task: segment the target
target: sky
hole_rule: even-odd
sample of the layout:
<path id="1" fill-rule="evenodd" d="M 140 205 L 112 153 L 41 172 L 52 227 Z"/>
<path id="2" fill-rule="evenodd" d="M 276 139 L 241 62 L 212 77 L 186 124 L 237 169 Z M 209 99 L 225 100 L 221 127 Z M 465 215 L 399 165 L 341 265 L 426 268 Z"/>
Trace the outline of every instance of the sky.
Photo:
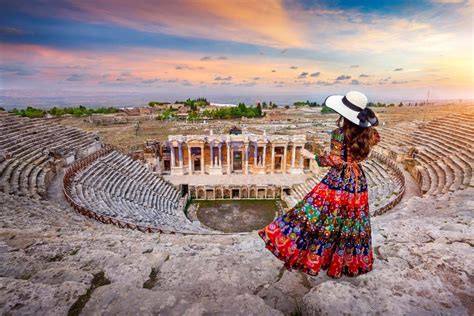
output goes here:
<path id="1" fill-rule="evenodd" d="M 325 96 L 355 90 L 365 93 L 371 101 L 429 99 L 473 99 L 473 0 L 366 1 L 240 0 L 231 1 L 203 0 L 148 1 L 144 0 L 46 0 L 0 1 L 0 104 L 44 101 L 52 103 L 69 98 L 74 101 L 117 100 L 121 97 L 129 103 L 143 102 L 148 99 L 169 101 L 191 97 L 207 97 L 213 101 L 228 102 L 269 100 L 287 102 L 307 99 L 321 101 Z"/>

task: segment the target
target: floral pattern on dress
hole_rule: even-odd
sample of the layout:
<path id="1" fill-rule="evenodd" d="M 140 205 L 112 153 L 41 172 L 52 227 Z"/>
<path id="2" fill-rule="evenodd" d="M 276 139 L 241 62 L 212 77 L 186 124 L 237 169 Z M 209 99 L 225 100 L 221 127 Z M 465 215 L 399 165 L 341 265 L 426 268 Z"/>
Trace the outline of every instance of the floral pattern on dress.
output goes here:
<path id="1" fill-rule="evenodd" d="M 274 219 L 270 224 L 258 231 L 258 235 L 264 240 L 267 249 L 284 262 L 284 266 L 290 271 L 294 269 L 302 271 L 310 275 L 318 275 L 321 269 L 327 270 L 327 275 L 338 279 L 344 274 L 350 276 L 356 276 L 371 271 L 374 259 L 371 238 L 371 229 L 369 209 L 367 181 L 360 162 L 352 162 L 347 151 L 347 145 L 342 128 L 338 128 L 331 133 L 331 148 L 330 153 L 315 158 L 319 166 L 331 167 L 325 177 L 292 208 L 284 214 Z"/>

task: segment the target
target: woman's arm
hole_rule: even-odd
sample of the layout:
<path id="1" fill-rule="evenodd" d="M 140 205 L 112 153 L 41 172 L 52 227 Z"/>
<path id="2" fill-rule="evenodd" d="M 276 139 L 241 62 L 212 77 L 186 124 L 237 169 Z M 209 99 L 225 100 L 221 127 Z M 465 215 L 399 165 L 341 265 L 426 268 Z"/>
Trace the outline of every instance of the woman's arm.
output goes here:
<path id="1" fill-rule="evenodd" d="M 346 162 L 342 159 L 341 152 L 343 144 L 343 140 L 344 134 L 340 130 L 336 130 L 331 133 L 330 152 L 322 155 L 315 155 L 314 158 L 320 167 L 324 167 L 331 166 L 340 167 Z"/>
<path id="2" fill-rule="evenodd" d="M 319 166 L 321 167 L 334 166 L 339 167 L 346 163 L 341 156 L 341 152 L 343 143 L 343 139 L 344 135 L 338 130 L 331 132 L 330 152 L 320 155 L 312 153 L 305 149 L 301 152 L 305 157 L 311 159 L 315 159 Z"/>

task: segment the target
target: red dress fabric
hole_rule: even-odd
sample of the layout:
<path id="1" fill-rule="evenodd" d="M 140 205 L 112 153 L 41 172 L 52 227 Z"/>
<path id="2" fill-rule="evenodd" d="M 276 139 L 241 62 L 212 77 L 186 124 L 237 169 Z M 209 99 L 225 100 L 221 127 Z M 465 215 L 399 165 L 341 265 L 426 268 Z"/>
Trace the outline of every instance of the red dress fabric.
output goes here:
<path id="1" fill-rule="evenodd" d="M 285 263 L 284 266 L 290 271 L 296 269 L 311 275 L 317 275 L 321 269 L 327 270 L 327 275 L 338 279 L 344 274 L 350 276 L 356 276 L 371 271 L 374 259 L 371 238 L 371 229 L 369 209 L 367 181 L 360 162 L 353 162 L 347 152 L 347 141 L 342 128 L 338 128 L 331 133 L 331 152 L 316 158 L 318 165 L 330 167 L 325 177 L 292 208 L 282 215 L 274 219 L 270 224 L 258 231 L 258 235 L 263 239 L 268 250 Z M 376 133 L 376 143 L 380 138 L 380 134 Z"/>

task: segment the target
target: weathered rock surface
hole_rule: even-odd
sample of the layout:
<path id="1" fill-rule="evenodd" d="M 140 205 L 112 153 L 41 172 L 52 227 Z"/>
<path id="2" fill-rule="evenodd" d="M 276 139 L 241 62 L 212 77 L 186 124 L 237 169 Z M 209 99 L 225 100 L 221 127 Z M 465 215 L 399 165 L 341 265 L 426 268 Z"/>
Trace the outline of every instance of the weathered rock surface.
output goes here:
<path id="1" fill-rule="evenodd" d="M 473 214 L 474 207 L 473 194 L 474 190 L 470 189 L 442 196 L 436 199 L 415 197 L 400 205 L 385 215 L 372 218 L 374 230 L 373 236 L 376 259 L 373 272 L 354 278 L 343 278 L 339 280 L 320 283 L 304 296 L 304 310 L 309 315 L 353 313 L 388 314 L 410 314 L 415 315 L 434 314 L 448 314 L 465 315 L 474 313 L 473 293 L 474 243 Z"/>
<path id="2" fill-rule="evenodd" d="M 373 272 L 354 278 L 346 277 L 336 280 L 327 277 L 324 270 L 319 276 L 311 277 L 295 271 L 290 272 L 263 246 L 263 242 L 256 234 L 207 236 L 186 235 L 145 234 L 96 223 L 48 201 L 36 201 L 0 193 L 0 313 L 65 315 L 70 311 L 74 314 L 133 315 L 137 314 L 188 315 L 220 314 L 227 315 L 288 315 L 299 310 L 308 315 L 331 314 L 451 314 L 466 315 L 474 313 L 472 276 L 473 272 L 473 188 L 433 198 L 412 198 L 382 216 L 372 218 L 373 241 L 376 258 Z"/>

